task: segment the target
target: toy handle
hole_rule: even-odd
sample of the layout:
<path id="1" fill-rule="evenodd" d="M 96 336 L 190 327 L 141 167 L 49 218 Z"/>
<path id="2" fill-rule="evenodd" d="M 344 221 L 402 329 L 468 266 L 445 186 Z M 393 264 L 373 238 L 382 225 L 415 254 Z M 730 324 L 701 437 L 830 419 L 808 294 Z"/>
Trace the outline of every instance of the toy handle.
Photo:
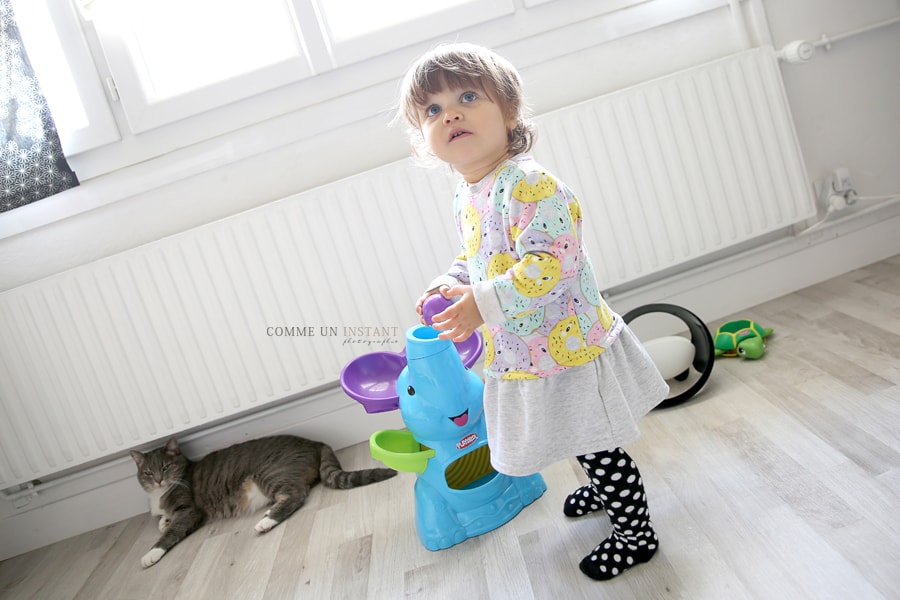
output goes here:
<path id="1" fill-rule="evenodd" d="M 437 314 L 441 313 L 453 303 L 452 300 L 445 298 L 440 292 L 430 295 L 423 303 L 422 310 L 423 319 L 428 326 L 432 325 L 433 317 Z"/>

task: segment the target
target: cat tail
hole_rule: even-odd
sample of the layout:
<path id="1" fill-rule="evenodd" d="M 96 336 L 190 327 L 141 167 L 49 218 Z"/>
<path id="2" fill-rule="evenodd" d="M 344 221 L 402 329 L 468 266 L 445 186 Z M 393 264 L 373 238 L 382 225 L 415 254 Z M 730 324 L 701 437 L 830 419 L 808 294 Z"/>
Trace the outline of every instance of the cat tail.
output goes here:
<path id="1" fill-rule="evenodd" d="M 320 450 L 320 464 L 319 469 L 320 477 L 325 486 L 336 489 L 348 489 L 368 485 L 394 477 L 398 473 L 394 469 L 386 468 L 375 468 L 352 471 L 345 471 L 331 448 L 324 443 Z"/>

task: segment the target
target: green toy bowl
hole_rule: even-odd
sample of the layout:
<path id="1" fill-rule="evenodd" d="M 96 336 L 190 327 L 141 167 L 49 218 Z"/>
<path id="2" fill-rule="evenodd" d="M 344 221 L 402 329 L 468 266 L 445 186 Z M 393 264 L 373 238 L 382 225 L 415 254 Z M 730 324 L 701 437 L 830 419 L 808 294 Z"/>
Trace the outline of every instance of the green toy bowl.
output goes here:
<path id="1" fill-rule="evenodd" d="M 435 456 L 435 452 L 432 448 L 423 450 L 419 442 L 415 440 L 411 432 L 404 430 L 382 430 L 374 433 L 370 436 L 370 452 L 373 457 L 386 465 L 399 471 L 408 472 L 424 473 L 428 460 Z"/>

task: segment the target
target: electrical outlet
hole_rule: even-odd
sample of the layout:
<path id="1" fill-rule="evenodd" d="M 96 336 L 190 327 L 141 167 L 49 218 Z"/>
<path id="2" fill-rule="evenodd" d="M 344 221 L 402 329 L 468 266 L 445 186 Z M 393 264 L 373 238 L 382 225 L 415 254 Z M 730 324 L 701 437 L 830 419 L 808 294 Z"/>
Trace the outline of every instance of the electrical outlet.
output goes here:
<path id="1" fill-rule="evenodd" d="M 831 183 L 833 191 L 839 194 L 845 195 L 854 189 L 851 175 L 849 169 L 846 167 L 839 167 L 833 171 L 831 178 Z"/>
<path id="2" fill-rule="evenodd" d="M 840 211 L 855 202 L 856 194 L 853 184 L 853 180 L 847 167 L 840 167 L 833 170 L 825 179 L 822 184 L 819 195 L 819 201 L 820 205 L 829 212 Z"/>

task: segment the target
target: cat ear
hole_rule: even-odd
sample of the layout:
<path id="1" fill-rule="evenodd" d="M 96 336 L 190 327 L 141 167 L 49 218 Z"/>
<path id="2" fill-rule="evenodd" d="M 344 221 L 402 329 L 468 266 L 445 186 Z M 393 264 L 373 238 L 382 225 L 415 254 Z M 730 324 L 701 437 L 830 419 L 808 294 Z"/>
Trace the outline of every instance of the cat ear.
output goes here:
<path id="1" fill-rule="evenodd" d="M 176 438 L 173 437 L 169 439 L 165 447 L 165 452 L 170 455 L 176 456 L 180 454 L 180 448 Z"/>
<path id="2" fill-rule="evenodd" d="M 133 459 L 138 466 L 142 465 L 145 459 L 143 454 L 135 450 L 130 450 L 130 454 Z"/>

